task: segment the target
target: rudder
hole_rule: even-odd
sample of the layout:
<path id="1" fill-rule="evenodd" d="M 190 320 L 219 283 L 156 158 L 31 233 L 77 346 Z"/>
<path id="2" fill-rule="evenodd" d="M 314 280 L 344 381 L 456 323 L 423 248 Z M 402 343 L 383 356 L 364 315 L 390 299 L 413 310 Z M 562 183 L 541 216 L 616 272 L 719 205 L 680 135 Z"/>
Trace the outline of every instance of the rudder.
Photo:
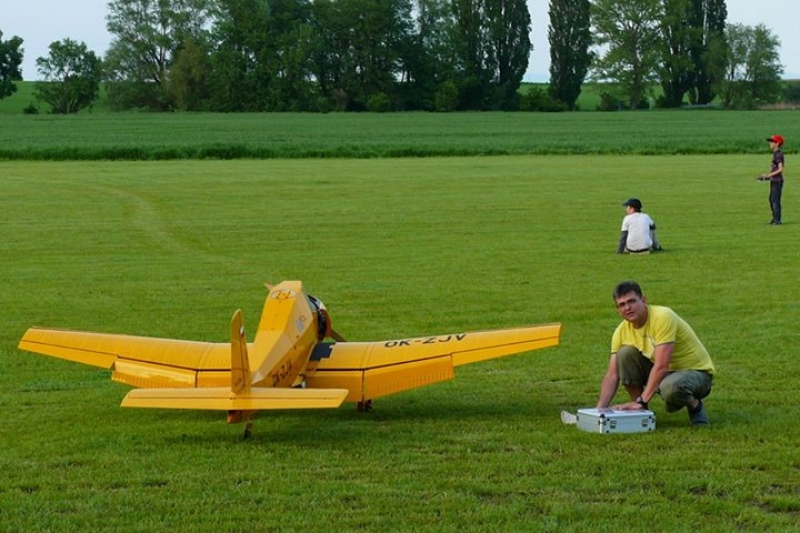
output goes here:
<path id="1" fill-rule="evenodd" d="M 234 314 L 231 321 L 231 394 L 238 395 L 250 393 L 252 379 L 242 314 L 241 310 L 237 310 Z"/>

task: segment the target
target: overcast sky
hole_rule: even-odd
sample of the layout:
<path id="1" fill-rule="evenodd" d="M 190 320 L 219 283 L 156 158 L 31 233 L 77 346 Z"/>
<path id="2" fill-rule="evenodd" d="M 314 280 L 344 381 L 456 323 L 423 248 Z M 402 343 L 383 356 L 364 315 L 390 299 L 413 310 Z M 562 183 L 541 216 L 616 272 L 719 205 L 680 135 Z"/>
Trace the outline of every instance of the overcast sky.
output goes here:
<path id="1" fill-rule="evenodd" d="M 108 0 L 0 0 L 0 30 L 3 34 L 2 40 L 7 40 L 16 35 L 24 39 L 23 79 L 30 80 L 37 79 L 36 58 L 47 56 L 50 43 L 67 38 L 84 43 L 99 56 L 104 55 L 111 41 L 106 29 L 106 17 Z M 785 71 L 785 78 L 800 79 L 800 33 L 796 25 L 797 0 L 773 0 L 761 3 L 754 0 L 727 0 L 728 23 L 741 23 L 752 26 L 763 23 L 781 40 L 780 59 Z M 547 81 L 549 77 L 549 55 L 547 37 L 549 0 L 528 0 L 532 21 L 532 40 L 534 48 L 525 81 Z"/>

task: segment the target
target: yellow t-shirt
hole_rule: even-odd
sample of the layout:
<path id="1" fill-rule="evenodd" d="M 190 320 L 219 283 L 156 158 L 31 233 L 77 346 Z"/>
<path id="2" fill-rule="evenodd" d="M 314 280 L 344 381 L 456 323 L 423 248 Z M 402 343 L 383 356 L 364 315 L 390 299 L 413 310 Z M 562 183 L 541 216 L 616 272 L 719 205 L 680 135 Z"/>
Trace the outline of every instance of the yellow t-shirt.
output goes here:
<path id="1" fill-rule="evenodd" d="M 611 352 L 616 353 L 622 345 L 634 346 L 647 358 L 654 362 L 655 345 L 673 342 L 674 347 L 669 368 L 670 371 L 685 370 L 701 370 L 714 374 L 715 368 L 708 352 L 690 326 L 671 309 L 663 306 L 648 305 L 648 318 L 644 325 L 638 329 L 624 319 L 612 335 Z"/>

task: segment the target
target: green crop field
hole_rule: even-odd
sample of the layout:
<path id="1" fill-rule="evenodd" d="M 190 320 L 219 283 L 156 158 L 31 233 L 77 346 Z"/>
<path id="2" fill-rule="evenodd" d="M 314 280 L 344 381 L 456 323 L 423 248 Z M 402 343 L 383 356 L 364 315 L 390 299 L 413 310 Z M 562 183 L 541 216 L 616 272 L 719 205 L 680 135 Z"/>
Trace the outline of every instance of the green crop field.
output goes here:
<path id="1" fill-rule="evenodd" d="M 23 82 L 16 94 L 0 101 L 0 160 L 102 161 L 119 160 L 220 160 L 241 159 L 356 158 L 588 154 L 621 155 L 762 154 L 767 150 L 763 138 L 779 131 L 787 140 L 786 153 L 798 153 L 796 139 L 800 139 L 800 122 L 796 111 L 724 111 L 710 109 L 575 113 L 474 112 L 454 113 L 341 113 L 319 114 L 279 113 L 227 114 L 191 113 L 111 113 L 102 98 L 92 110 L 68 117 L 48 114 L 25 115 L 21 111 L 35 100 L 33 82 Z M 599 89 L 589 84 L 584 98 L 596 99 Z"/>
<path id="2" fill-rule="evenodd" d="M 358 114 L 126 114 L 104 113 L 69 116 L 37 115 L 0 115 L 0 129 L 3 135 L 0 160 L 119 160 L 329 158 L 360 158 L 433 156 L 563 154 L 695 154 L 734 153 L 769 154 L 764 138 L 778 131 L 787 139 L 786 152 L 796 153 L 800 130 L 797 111 L 741 112 L 699 110 L 695 111 L 650 111 L 615 113 L 434 113 Z"/>
<path id="3" fill-rule="evenodd" d="M 800 201 L 793 156 L 788 157 L 784 226 L 770 227 L 766 185 L 752 179 L 770 163 L 763 136 L 796 125 L 796 115 L 751 113 L 736 119 L 738 128 L 717 129 L 709 144 L 750 143 L 752 154 L 701 155 L 513 155 L 497 157 L 131 161 L 0 161 L 3 241 L 0 346 L 0 440 L 0 532 L 193 532 L 309 531 L 570 532 L 639 530 L 665 532 L 796 531 L 800 510 L 800 483 L 797 334 Z M 558 321 L 564 325 L 561 346 L 459 368 L 453 381 L 377 400 L 373 412 L 359 414 L 351 404 L 335 410 L 260 413 L 249 441 L 219 413 L 123 409 L 118 404 L 129 388 L 110 381 L 107 371 L 20 351 L 15 347 L 26 328 L 35 325 L 225 342 L 232 312 L 240 307 L 252 332 L 267 292 L 262 283 L 298 279 L 328 306 L 335 328 L 350 340 L 377 340 Z M 651 302 L 671 306 L 690 322 L 715 359 L 719 374 L 707 403 L 711 428 L 691 431 L 685 413 L 667 414 L 659 400 L 651 402 L 659 421 L 655 433 L 603 436 L 561 425 L 559 411 L 593 405 L 606 364 L 611 332 L 619 320 L 609 292 L 627 277 L 640 281 Z M 615 255 L 624 198 L 637 195 L 658 224 L 665 253 L 635 257 Z M 151 124 L 151 135 L 167 143 L 158 118 L 147 116 L 115 123 L 52 120 L 53 133 L 70 123 L 93 151 L 103 144 L 102 135 Z M 592 119 L 556 131 L 605 146 L 607 139 L 632 134 L 625 123 L 594 128 Z M 45 150 L 59 145 L 41 115 L 34 123 L 10 122 L 26 141 L 7 140 L 13 150 L 35 148 L 29 128 L 38 129 Z M 185 132 L 209 138 L 227 119 L 201 117 Z M 693 125 L 702 129 L 722 114 L 710 113 Z M 148 138 L 131 135 L 132 146 L 148 146 Z M 695 114 L 674 113 L 663 119 L 678 122 Z M 675 141 L 692 132 L 661 131 Z M 286 141 L 300 144 L 302 135 L 292 130 Z M 547 132 L 534 128 L 531 138 L 547 138 Z M 476 122 L 462 138 L 481 133 Z M 495 130 L 487 127 L 481 136 L 485 144 Z"/>

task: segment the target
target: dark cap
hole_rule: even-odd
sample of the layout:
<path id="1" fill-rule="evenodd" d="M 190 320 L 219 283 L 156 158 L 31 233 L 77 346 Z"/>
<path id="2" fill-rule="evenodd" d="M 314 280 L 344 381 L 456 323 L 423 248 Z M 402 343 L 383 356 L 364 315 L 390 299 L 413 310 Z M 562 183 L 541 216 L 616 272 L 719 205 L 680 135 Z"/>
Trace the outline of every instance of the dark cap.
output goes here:
<path id="1" fill-rule="evenodd" d="M 632 207 L 637 210 L 641 210 L 642 208 L 642 204 L 640 200 L 635 198 L 631 198 L 626 201 L 622 203 L 622 206 L 628 207 L 628 206 Z"/>
<path id="2" fill-rule="evenodd" d="M 774 142 L 781 146 L 784 144 L 784 140 L 782 136 L 777 134 L 775 134 L 765 140 L 769 142 Z"/>

